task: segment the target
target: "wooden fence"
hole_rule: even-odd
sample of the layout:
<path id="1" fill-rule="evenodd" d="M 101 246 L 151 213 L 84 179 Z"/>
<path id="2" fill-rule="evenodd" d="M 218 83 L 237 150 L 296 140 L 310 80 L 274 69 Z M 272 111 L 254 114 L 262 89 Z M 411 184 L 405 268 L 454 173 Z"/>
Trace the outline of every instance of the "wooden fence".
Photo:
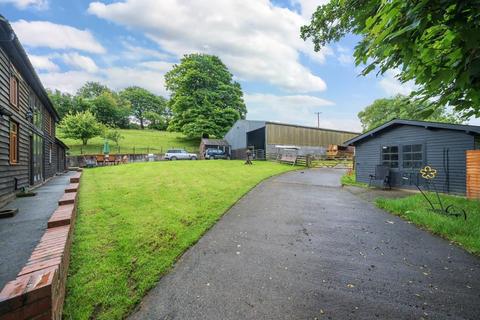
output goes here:
<path id="1" fill-rule="evenodd" d="M 467 164 L 466 181 L 467 197 L 473 199 L 480 199 L 480 150 L 468 150 L 466 153 L 466 166 Z"/>

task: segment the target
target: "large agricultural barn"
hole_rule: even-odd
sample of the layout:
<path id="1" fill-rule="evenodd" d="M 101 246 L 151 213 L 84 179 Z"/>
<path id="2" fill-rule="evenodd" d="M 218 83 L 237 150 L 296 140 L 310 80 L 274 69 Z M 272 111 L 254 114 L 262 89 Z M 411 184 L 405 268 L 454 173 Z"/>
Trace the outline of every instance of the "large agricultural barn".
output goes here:
<path id="1" fill-rule="evenodd" d="M 251 148 L 257 150 L 262 150 L 267 153 L 277 153 L 280 148 L 291 146 L 298 148 L 298 154 L 317 154 L 324 155 L 328 145 L 342 145 L 345 141 L 350 139 L 359 135 L 359 133 L 353 132 L 327 129 L 272 122 L 264 121 L 242 120 L 238 120 L 227 133 L 224 138 L 231 145 L 232 155 L 241 154 L 247 148 Z"/>
<path id="2" fill-rule="evenodd" d="M 428 165 L 437 170 L 437 176 L 434 181 L 439 190 L 446 193 L 465 194 L 467 183 L 467 160 L 466 155 L 468 150 L 480 149 L 480 126 L 461 125 L 409 120 L 399 120 L 395 119 L 348 141 L 345 143 L 355 147 L 356 181 L 368 183 L 371 175 L 375 174 L 375 166 L 380 165 L 388 167 L 390 172 L 392 187 L 415 188 L 415 184 L 425 184 L 419 172 L 422 167 Z"/>
<path id="3" fill-rule="evenodd" d="M 6 19 L 0 15 L 0 205 L 4 204 L 21 188 L 40 184 L 46 179 L 53 176 L 58 172 L 62 172 L 66 170 L 65 153 L 67 148 L 62 142 L 55 138 L 55 127 L 59 118 L 48 96 L 24 50 Z"/>

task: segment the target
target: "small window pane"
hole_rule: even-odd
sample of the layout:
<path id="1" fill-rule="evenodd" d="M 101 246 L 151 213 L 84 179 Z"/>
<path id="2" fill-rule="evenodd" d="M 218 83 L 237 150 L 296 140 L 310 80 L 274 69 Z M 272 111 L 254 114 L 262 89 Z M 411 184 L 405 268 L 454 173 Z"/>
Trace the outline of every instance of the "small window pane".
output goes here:
<path id="1" fill-rule="evenodd" d="M 403 160 L 405 161 L 412 160 L 412 154 L 410 153 L 404 153 L 403 156 Z"/>
<path id="2" fill-rule="evenodd" d="M 415 153 L 411 155 L 413 156 L 413 160 L 422 160 L 422 153 Z"/>
<path id="3" fill-rule="evenodd" d="M 398 153 L 398 147 L 396 146 L 392 146 L 390 150 L 391 153 Z"/>
<path id="4" fill-rule="evenodd" d="M 403 152 L 411 152 L 412 148 L 412 146 L 410 145 L 405 145 L 407 146 L 403 146 Z"/>
<path id="5" fill-rule="evenodd" d="M 412 151 L 415 152 L 421 152 L 422 150 L 422 145 L 413 145 L 412 147 Z"/>

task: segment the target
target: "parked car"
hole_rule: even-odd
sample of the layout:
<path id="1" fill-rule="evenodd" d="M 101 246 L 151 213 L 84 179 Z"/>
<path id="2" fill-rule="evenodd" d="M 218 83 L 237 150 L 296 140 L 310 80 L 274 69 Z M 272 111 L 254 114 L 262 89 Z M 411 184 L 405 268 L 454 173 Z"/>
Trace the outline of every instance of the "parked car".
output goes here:
<path id="1" fill-rule="evenodd" d="M 195 154 L 189 153 L 183 149 L 169 149 L 171 150 L 167 150 L 167 152 L 164 157 L 167 160 L 197 160 L 197 155 Z"/>
<path id="2" fill-rule="evenodd" d="M 211 159 L 209 160 L 218 159 L 227 159 L 229 160 L 230 158 L 229 154 L 219 149 L 214 149 L 208 148 L 205 152 L 205 159 Z"/>

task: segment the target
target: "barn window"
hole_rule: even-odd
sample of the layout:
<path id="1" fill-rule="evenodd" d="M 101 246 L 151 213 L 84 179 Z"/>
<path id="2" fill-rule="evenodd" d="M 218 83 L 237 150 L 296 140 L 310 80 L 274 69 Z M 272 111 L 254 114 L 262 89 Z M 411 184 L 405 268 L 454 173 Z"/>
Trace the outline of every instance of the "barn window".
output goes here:
<path id="1" fill-rule="evenodd" d="M 383 146 L 382 149 L 382 164 L 391 168 L 398 168 L 399 161 L 398 150 L 398 146 Z"/>
<path id="2" fill-rule="evenodd" d="M 13 107 L 18 108 L 18 79 L 13 74 L 10 78 L 10 86 L 9 95 L 10 103 Z"/>
<path id="3" fill-rule="evenodd" d="M 413 145 L 406 145 L 402 146 L 402 152 L 403 168 L 421 168 L 423 164 L 423 146 L 420 144 L 415 144 Z"/>
<path id="4" fill-rule="evenodd" d="M 18 162 L 18 125 L 16 122 L 12 121 L 10 123 L 9 145 L 9 159 L 11 164 L 17 164 Z"/>

